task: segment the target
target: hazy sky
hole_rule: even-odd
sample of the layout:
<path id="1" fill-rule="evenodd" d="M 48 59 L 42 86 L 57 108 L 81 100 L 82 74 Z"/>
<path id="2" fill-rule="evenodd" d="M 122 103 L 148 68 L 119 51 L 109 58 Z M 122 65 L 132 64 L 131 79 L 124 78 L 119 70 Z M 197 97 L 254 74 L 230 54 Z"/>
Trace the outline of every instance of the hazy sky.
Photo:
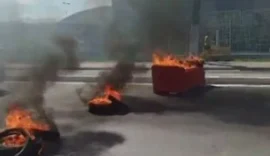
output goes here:
<path id="1" fill-rule="evenodd" d="M 86 9 L 104 5 L 111 5 L 111 0 L 0 0 L 0 21 L 12 20 L 20 18 L 27 19 L 40 19 L 38 20 L 47 19 L 54 19 L 58 20 L 64 17 L 79 11 L 85 10 Z"/>

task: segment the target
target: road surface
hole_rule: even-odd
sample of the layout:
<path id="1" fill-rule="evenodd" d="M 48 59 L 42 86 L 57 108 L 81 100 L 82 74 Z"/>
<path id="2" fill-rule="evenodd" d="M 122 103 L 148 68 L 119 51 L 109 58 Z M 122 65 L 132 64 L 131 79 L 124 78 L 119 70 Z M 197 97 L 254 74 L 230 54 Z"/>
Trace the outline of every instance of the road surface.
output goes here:
<path id="1" fill-rule="evenodd" d="M 270 63 L 266 62 L 207 62 L 205 66 L 206 72 L 206 80 L 208 84 L 245 84 L 266 85 L 270 84 Z M 58 81 L 73 82 L 96 82 L 96 78 L 101 71 L 105 71 L 112 68 L 114 64 L 113 62 L 86 62 L 81 64 L 79 69 L 73 72 L 61 71 Z M 23 80 L 22 73 L 27 72 L 29 65 L 19 64 L 7 64 L 5 67 L 5 80 L 18 80 L 18 76 Z M 152 63 L 147 63 L 138 63 L 138 65 L 143 65 L 149 71 L 142 74 L 134 74 L 133 82 L 140 83 L 152 83 L 151 72 L 150 68 Z"/>
<path id="2" fill-rule="evenodd" d="M 222 88 L 208 87 L 203 94 L 198 94 L 196 97 L 187 95 L 185 98 L 175 97 L 162 97 L 152 94 L 152 85 L 129 85 L 124 97 L 123 101 L 131 108 L 132 112 L 124 116 L 110 116 L 104 117 L 92 115 L 87 112 L 87 107 L 82 104 L 75 93 L 76 89 L 84 85 L 80 83 L 57 83 L 56 85 L 48 89 L 46 93 L 46 106 L 53 114 L 55 120 L 61 132 L 63 143 L 58 152 L 51 153 L 50 156 L 134 156 L 142 155 L 153 156 L 245 156 L 270 156 L 270 88 L 265 87 L 257 88 L 245 88 L 247 87 L 236 88 L 226 87 Z M 10 96 L 5 96 L 1 98 L 2 108 L 1 116 L 3 116 L 6 105 L 5 101 Z M 7 84 L 2 84 L 2 88 L 7 88 Z"/>

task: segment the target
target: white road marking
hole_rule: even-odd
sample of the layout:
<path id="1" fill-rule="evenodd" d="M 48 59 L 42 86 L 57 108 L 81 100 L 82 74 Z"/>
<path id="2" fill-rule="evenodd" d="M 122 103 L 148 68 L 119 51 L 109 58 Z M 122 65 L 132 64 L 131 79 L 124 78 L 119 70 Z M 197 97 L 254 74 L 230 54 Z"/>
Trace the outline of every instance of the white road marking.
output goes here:
<path id="1" fill-rule="evenodd" d="M 213 76 L 207 75 L 206 78 L 220 78 L 220 76 Z"/>
<path id="2" fill-rule="evenodd" d="M 212 86 L 221 87 L 236 87 L 243 88 L 241 87 L 246 88 L 270 88 L 270 85 L 260 85 L 246 84 L 211 84 Z"/>
<path id="3" fill-rule="evenodd" d="M 205 77 L 208 78 L 230 78 L 230 79 L 234 78 L 238 78 L 253 79 L 269 79 L 270 77 L 270 73 L 263 73 L 265 74 L 259 73 L 205 73 Z"/>

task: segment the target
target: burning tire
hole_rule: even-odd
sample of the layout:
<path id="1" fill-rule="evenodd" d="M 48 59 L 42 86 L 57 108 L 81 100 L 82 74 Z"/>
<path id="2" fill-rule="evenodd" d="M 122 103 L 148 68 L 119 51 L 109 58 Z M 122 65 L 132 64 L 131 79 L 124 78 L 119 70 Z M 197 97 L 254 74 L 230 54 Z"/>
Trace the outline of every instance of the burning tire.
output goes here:
<path id="1" fill-rule="evenodd" d="M 22 156 L 39 155 L 42 150 L 42 140 L 39 138 L 30 136 L 29 132 L 21 128 L 16 128 L 12 129 L 8 129 L 0 133 L 0 138 L 1 142 L 0 149 L 0 155 L 3 156 Z"/>
<path id="2" fill-rule="evenodd" d="M 21 128 L 26 130 L 33 136 L 37 136 L 38 138 L 42 138 L 42 140 L 47 141 L 56 141 L 60 139 L 60 134 L 53 122 L 47 118 L 45 114 L 43 118 L 42 117 L 43 122 L 34 119 L 33 116 L 32 112 L 19 106 L 14 104 L 9 109 L 8 116 L 7 114 L 6 121 L 6 127 L 7 129 L 16 128 Z"/>
<path id="3" fill-rule="evenodd" d="M 59 134 L 58 130 L 55 130 L 52 129 L 44 131 L 40 130 L 32 130 L 35 136 L 40 137 L 38 138 L 42 138 L 42 140 L 47 141 L 58 141 L 60 138 L 60 132 Z"/>
<path id="4" fill-rule="evenodd" d="M 109 96 L 108 99 L 112 102 L 108 103 L 95 103 L 91 102 L 89 103 L 89 107 L 88 111 L 91 113 L 99 115 L 123 115 L 127 114 L 129 110 L 127 106 L 120 101 L 113 97 L 114 96 Z"/>
<path id="5" fill-rule="evenodd" d="M 102 115 L 111 115 L 115 114 L 116 110 L 115 106 L 112 104 L 94 104 L 90 103 L 89 106 L 89 112 L 93 114 Z"/>
<path id="6" fill-rule="evenodd" d="M 121 94 L 117 91 L 113 89 L 109 84 L 107 87 L 106 85 L 104 92 L 102 96 L 98 96 L 93 98 L 93 99 L 88 102 L 88 111 L 93 114 L 100 115 L 124 115 L 128 113 L 129 111 L 128 106 L 121 102 Z"/>

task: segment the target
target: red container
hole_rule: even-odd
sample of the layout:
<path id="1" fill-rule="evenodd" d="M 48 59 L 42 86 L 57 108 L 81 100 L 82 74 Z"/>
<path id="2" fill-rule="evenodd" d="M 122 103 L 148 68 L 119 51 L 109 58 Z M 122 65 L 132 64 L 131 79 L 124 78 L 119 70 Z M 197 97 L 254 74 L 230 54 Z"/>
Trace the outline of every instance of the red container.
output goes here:
<path id="1" fill-rule="evenodd" d="M 204 68 L 198 67 L 196 68 L 194 68 L 186 70 L 186 76 L 188 77 L 187 79 L 192 82 L 190 82 L 191 86 L 190 88 L 194 88 L 200 86 L 204 86 L 205 84 L 205 75 Z"/>
<path id="2" fill-rule="evenodd" d="M 206 82 L 205 77 L 205 72 L 203 67 L 198 67 L 197 70 L 197 75 L 198 81 L 197 79 L 198 84 L 196 85 L 200 86 L 204 86 Z"/>
<path id="3" fill-rule="evenodd" d="M 202 67 L 194 68 L 186 70 L 184 68 L 169 66 L 161 66 L 153 65 L 152 68 L 152 77 L 153 89 L 154 93 L 159 94 L 180 93 L 182 93 L 187 91 L 193 88 L 204 85 L 205 83 L 204 69 Z"/>

